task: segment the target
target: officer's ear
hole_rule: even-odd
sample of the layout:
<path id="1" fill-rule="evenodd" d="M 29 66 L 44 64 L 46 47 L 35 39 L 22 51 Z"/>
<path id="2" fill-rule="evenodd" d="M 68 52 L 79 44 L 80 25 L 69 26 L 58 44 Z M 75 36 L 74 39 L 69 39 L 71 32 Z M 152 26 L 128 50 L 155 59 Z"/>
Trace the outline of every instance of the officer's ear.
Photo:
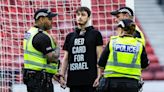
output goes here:
<path id="1" fill-rule="evenodd" d="M 39 17 L 36 21 L 35 19 L 35 24 L 39 27 L 41 27 L 43 23 L 43 19 L 44 21 L 43 17 Z"/>

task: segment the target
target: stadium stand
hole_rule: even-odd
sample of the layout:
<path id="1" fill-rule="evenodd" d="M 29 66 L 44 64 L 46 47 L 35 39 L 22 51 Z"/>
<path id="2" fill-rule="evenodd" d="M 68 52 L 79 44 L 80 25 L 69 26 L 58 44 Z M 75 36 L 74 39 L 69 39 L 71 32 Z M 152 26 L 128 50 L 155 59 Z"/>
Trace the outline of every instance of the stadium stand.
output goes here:
<path id="1" fill-rule="evenodd" d="M 143 70 L 142 73 L 142 78 L 145 80 L 163 80 L 164 78 L 164 74 L 163 76 L 164 72 L 164 69 L 160 64 L 158 59 L 154 51 L 154 50 L 151 45 L 149 40 L 145 34 L 146 41 L 146 45 L 145 48 L 146 46 L 146 51 L 148 55 L 149 61 L 150 59 L 150 64 L 147 69 Z M 143 30 L 137 18 L 136 17 L 136 22 L 140 29 L 143 31 Z"/>

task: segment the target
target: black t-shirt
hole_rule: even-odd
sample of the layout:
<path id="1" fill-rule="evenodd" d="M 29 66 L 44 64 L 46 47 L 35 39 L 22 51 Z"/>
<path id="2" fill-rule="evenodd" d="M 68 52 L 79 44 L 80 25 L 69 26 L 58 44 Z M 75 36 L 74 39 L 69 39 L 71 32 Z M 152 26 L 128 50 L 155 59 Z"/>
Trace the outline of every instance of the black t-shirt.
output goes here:
<path id="1" fill-rule="evenodd" d="M 93 85 L 93 83 L 97 76 L 97 69 L 96 64 L 97 66 L 97 61 L 96 46 L 104 45 L 103 44 L 103 42 L 101 33 L 93 28 L 94 27 L 90 26 L 84 29 L 87 31 L 81 35 L 80 34 L 80 29 L 76 28 L 74 32 L 69 33 L 66 38 L 63 48 L 63 50 L 69 51 L 68 52 L 68 62 L 69 66 L 68 71 L 67 85 L 69 86 L 86 85 Z"/>
<path id="2" fill-rule="evenodd" d="M 39 31 L 34 37 L 32 43 L 33 47 L 37 50 L 41 52 L 45 55 L 50 52 L 54 50 L 52 47 L 51 42 L 51 41 L 48 35 L 45 34 L 41 31 Z"/>

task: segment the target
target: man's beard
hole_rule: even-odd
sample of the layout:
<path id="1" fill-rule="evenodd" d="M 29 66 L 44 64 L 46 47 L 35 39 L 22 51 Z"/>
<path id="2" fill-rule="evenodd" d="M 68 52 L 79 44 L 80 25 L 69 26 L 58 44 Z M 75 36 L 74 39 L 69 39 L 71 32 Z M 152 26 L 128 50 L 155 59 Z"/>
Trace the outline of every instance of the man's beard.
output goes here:
<path id="1" fill-rule="evenodd" d="M 83 23 L 78 23 L 78 25 L 82 26 L 87 24 L 88 21 L 87 21 Z"/>
<path id="2" fill-rule="evenodd" d="M 43 30 L 49 30 L 53 27 L 50 25 L 44 24 L 42 27 Z"/>

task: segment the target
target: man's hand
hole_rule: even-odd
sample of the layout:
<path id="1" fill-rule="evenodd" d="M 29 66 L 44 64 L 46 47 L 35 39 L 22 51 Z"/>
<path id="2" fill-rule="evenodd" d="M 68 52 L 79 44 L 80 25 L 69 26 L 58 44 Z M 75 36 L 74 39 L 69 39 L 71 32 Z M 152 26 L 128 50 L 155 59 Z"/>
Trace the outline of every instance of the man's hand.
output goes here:
<path id="1" fill-rule="evenodd" d="M 97 87 L 99 84 L 99 82 L 100 78 L 98 78 L 100 77 L 96 78 L 93 84 L 93 87 Z"/>
<path id="2" fill-rule="evenodd" d="M 53 79 L 59 83 L 60 83 L 60 74 L 55 74 L 53 77 Z"/>

